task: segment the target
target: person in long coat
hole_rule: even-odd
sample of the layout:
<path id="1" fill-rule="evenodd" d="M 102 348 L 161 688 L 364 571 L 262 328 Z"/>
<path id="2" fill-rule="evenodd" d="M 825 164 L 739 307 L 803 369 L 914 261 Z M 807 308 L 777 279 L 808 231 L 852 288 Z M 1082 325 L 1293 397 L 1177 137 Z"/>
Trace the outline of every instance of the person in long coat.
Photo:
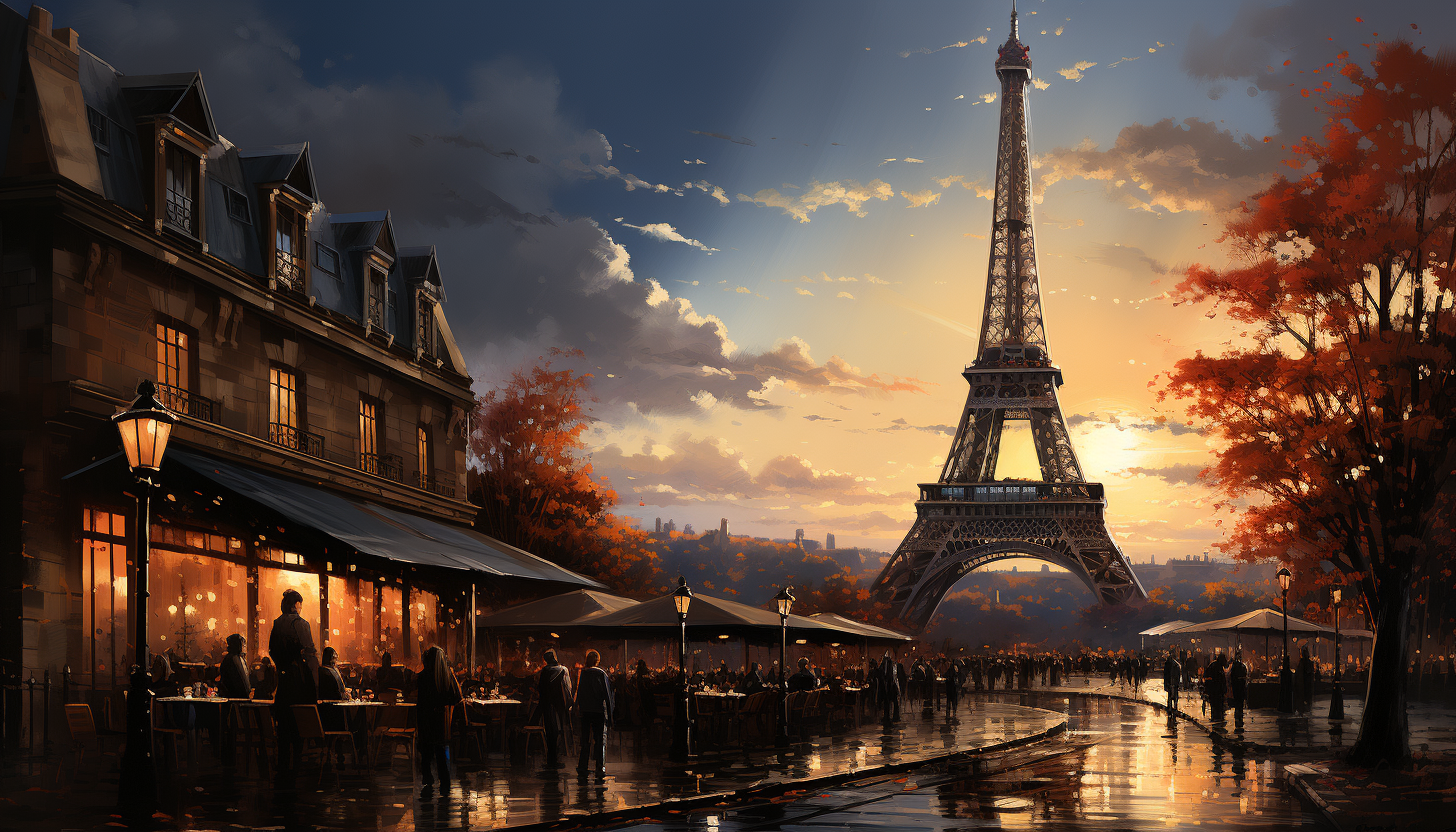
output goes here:
<path id="1" fill-rule="evenodd" d="M 1307 645 L 1301 648 L 1301 655 L 1297 668 L 1297 679 L 1298 683 L 1297 690 L 1299 694 L 1299 710 L 1308 710 L 1312 707 L 1314 680 L 1314 670 Z"/>
<path id="2" fill-rule="evenodd" d="M 274 713 L 277 730 L 280 769 L 295 767 L 301 761 L 302 745 L 292 708 L 296 704 L 316 704 L 317 698 L 319 665 L 311 628 L 300 612 L 303 600 L 299 592 L 290 588 L 283 593 L 282 614 L 274 620 L 269 640 L 269 653 L 277 670 L 278 682 L 274 698 Z"/>
<path id="3" fill-rule="evenodd" d="M 887 723 L 900 718 L 900 694 L 899 675 L 897 666 L 890 652 L 886 651 L 878 669 L 878 673 L 881 696 L 881 707 L 883 715 L 883 720 Z"/>
<path id="4" fill-rule="evenodd" d="M 1244 707 L 1247 696 L 1247 687 L 1249 670 L 1247 665 L 1242 659 L 1242 652 L 1235 652 L 1235 659 L 1229 670 L 1229 676 L 1233 709 L 1234 707 L 1236 724 L 1242 724 Z"/>
<path id="5" fill-rule="evenodd" d="M 427 788 L 432 786 L 435 780 L 432 762 L 438 774 L 442 790 L 448 790 L 450 782 L 449 761 L 449 736 L 452 707 L 460 704 L 463 698 L 461 688 L 440 647 L 432 645 L 422 657 L 422 668 L 416 679 L 416 698 L 417 740 L 423 783 Z"/>
<path id="6" fill-rule="evenodd" d="M 1225 657 L 1220 653 L 1208 667 L 1204 676 L 1204 693 L 1209 705 L 1210 715 L 1213 722 L 1220 722 L 1224 721 L 1226 676 L 1224 666 Z"/>
<path id="7" fill-rule="evenodd" d="M 1164 675 L 1163 680 L 1167 697 L 1167 706 L 1169 710 L 1176 710 L 1178 706 L 1179 691 L 1182 678 L 1182 667 L 1174 652 L 1170 650 L 1164 666 Z"/>
<path id="8" fill-rule="evenodd" d="M 593 755 L 597 761 L 597 775 L 605 776 L 606 731 L 611 724 L 615 701 L 609 675 L 599 666 L 600 654 L 595 650 L 590 650 L 585 657 L 586 665 L 579 673 L 575 703 L 581 723 L 579 754 L 577 771 L 584 774 Z"/>
<path id="9" fill-rule="evenodd" d="M 538 676 L 538 706 L 546 736 L 547 756 L 546 766 L 552 768 L 559 767 L 563 744 L 569 725 L 569 710 L 573 701 L 571 680 L 568 670 L 558 662 L 555 649 L 549 649 L 543 655 L 544 665 Z"/>

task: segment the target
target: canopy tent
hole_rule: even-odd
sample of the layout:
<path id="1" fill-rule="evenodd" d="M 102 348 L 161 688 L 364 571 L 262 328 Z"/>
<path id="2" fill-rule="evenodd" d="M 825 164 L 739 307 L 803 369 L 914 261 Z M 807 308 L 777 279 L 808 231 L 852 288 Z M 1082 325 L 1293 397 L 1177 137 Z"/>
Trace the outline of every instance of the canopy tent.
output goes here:
<path id="1" fill-rule="evenodd" d="M 540 599 L 507 608 L 477 621 L 477 627 L 488 629 L 562 629 L 575 626 L 599 616 L 625 609 L 639 603 L 630 599 L 594 590 L 576 590 L 568 593 Z"/>
<path id="2" fill-rule="evenodd" d="M 1180 619 L 1161 624 L 1142 631 L 1137 635 L 1144 636 L 1161 636 L 1186 627 L 1191 626 L 1195 623 L 1189 621 Z"/>
<path id="3" fill-rule="evenodd" d="M 689 631 L 710 631 L 727 634 L 740 635 L 777 633 L 781 626 L 779 614 L 726 599 L 695 593 L 689 607 L 686 625 Z M 582 622 L 583 626 L 594 629 L 618 629 L 624 632 L 641 633 L 679 629 L 679 618 L 672 593 Z M 849 636 L 865 637 L 861 630 L 791 614 L 788 618 L 788 628 L 795 637 L 821 639 Z"/>
<path id="4" fill-rule="evenodd" d="M 864 638 L 872 640 L 913 641 L 912 637 L 889 629 L 853 620 L 835 613 L 814 613 L 807 617 L 816 621 L 852 631 L 859 631 Z"/>
<path id="5" fill-rule="evenodd" d="M 1255 610 L 1228 618 L 1190 625 L 1176 630 L 1176 634 L 1180 636 L 1193 633 L 1216 632 L 1282 633 L 1284 629 L 1284 614 L 1280 610 L 1269 608 Z M 1333 635 L 1333 628 L 1309 622 L 1291 615 L 1288 619 L 1288 628 L 1291 633 L 1311 633 Z"/>

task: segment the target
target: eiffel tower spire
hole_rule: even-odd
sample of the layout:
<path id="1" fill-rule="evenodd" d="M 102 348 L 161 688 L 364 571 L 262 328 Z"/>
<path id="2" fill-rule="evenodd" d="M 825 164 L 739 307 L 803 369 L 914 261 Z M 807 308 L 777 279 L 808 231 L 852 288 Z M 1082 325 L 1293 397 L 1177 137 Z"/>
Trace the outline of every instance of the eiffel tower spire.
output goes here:
<path id="1" fill-rule="evenodd" d="M 1033 227 L 1029 127 L 1026 93 L 1031 81 L 1030 49 L 1020 41 L 1014 1 L 1008 40 L 999 48 L 995 66 L 1002 88 L 994 207 L 985 307 L 976 359 L 962 372 L 971 389 L 938 483 L 921 484 L 915 524 L 877 580 L 874 591 L 880 600 L 890 603 L 907 625 L 921 630 L 929 623 L 943 596 L 969 571 L 1003 558 L 1032 556 L 1065 567 L 1084 582 L 1103 603 L 1120 603 L 1146 594 L 1106 526 L 1103 485 L 1085 481 L 1056 396 L 1063 374 L 1050 360 L 1042 311 Z M 1007 420 L 1029 421 L 1042 479 L 1038 481 L 996 479 L 1002 429 Z"/>

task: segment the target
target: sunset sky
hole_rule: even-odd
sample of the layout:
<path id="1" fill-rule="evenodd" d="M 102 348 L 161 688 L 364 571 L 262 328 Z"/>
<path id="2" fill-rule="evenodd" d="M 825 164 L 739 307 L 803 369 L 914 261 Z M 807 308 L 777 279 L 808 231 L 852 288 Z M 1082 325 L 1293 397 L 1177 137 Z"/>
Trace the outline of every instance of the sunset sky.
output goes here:
<path id="1" fill-rule="evenodd" d="M 1007 38 L 1009 1 L 936 3 L 297 4 L 69 1 L 48 3 L 58 26 L 78 29 L 82 45 L 129 75 L 201 69 L 221 134 L 242 146 L 310 140 L 321 192 L 331 213 L 391 208 L 401 244 L 438 246 L 453 329 L 482 391 L 553 346 L 580 349 L 595 380 L 594 464 L 622 495 L 622 513 L 712 528 L 724 516 L 738 535 L 837 537 L 838 544 L 893 549 L 911 523 L 915 483 L 935 480 L 966 396 L 960 369 L 974 357 L 985 283 L 997 120 L 995 47 Z M 1038 195 L 1036 224 L 1050 351 L 1066 378 L 1060 396 L 1087 477 L 1107 483 L 1109 523 L 1134 562 L 1203 552 L 1218 538 L 1206 491 L 1196 480 L 1209 455 L 1205 438 L 1176 420 L 1158 425 L 1153 377 L 1193 350 L 1215 351 L 1240 332 L 1219 316 L 1163 298 L 1189 262 L 1222 263 L 1217 237 L 1226 210 L 1260 186 L 1291 140 L 1319 128 L 1307 91 L 1339 78 L 1317 73 L 1345 49 L 1359 59 L 1375 40 L 1403 36 L 1434 51 L 1456 41 L 1456 5 L 1449 3 L 1024 1 L 1019 8 L 1037 87 L 1029 94 Z M 1009 435 L 998 474 L 1035 476 L 1035 458 L 1025 432 Z"/>

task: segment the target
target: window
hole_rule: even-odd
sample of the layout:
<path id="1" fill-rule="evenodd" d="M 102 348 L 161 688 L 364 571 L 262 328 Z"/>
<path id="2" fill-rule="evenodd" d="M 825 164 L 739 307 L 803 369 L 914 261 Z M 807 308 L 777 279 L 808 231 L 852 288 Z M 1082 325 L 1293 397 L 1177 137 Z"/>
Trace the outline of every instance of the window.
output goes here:
<path id="1" fill-rule="evenodd" d="M 381 475 L 380 457 L 381 447 L 379 408 L 377 402 L 362 396 L 359 403 L 359 430 L 361 459 L 360 468 L 369 473 Z"/>
<path id="2" fill-rule="evenodd" d="M 369 269 L 368 322 L 377 328 L 383 329 L 386 310 L 385 305 L 386 301 L 385 294 L 385 278 L 382 273 L 373 269 Z"/>
<path id="3" fill-rule="evenodd" d="M 206 554 L 158 543 L 152 551 L 151 580 L 149 606 L 152 646 L 156 652 L 172 651 L 173 660 L 200 661 L 215 666 L 225 654 L 225 642 L 228 635 L 236 633 L 248 636 L 248 570 L 245 565 L 217 557 L 215 549 L 208 549 Z M 189 531 L 186 537 L 228 539 Z M 258 655 L 258 647 L 253 647 L 253 654 Z"/>
<path id="4" fill-rule="evenodd" d="M 421 292 L 418 303 L 417 340 L 417 347 L 424 356 L 433 357 L 435 353 L 434 344 L 434 303 Z"/>
<path id="5" fill-rule="evenodd" d="M 404 620 L 403 595 L 400 587 L 380 585 L 378 613 L 379 617 L 378 650 L 380 654 L 387 651 L 392 653 L 392 661 L 396 664 L 404 663 L 408 656 L 405 651 L 407 647 L 403 640 L 403 624 Z"/>
<path id="6" fill-rule="evenodd" d="M 176 229 L 196 237 L 193 212 L 197 172 L 197 160 L 175 145 L 167 141 L 165 149 L 165 203 L 164 222 Z"/>
<path id="7" fill-rule="evenodd" d="M 110 153 L 110 120 L 92 107 L 87 107 L 88 122 L 92 139 L 97 150 L 101 153 Z"/>
<path id="8" fill-rule="evenodd" d="M 315 244 L 315 250 L 316 254 L 315 263 L 320 270 L 335 276 L 339 275 L 338 258 L 337 253 L 332 249 L 321 244 Z"/>
<path id="9" fill-rule="evenodd" d="M 103 509 L 87 508 L 83 510 L 81 574 L 83 631 L 87 634 L 81 646 L 86 664 L 82 674 L 95 688 L 106 689 L 126 686 L 128 680 L 126 669 L 133 657 L 129 647 L 126 517 Z"/>
<path id="10" fill-rule="evenodd" d="M 297 590 L 303 598 L 302 616 L 311 626 L 315 646 L 322 644 L 320 634 L 322 617 L 321 602 L 321 583 L 319 574 L 264 566 L 258 566 L 257 571 L 257 603 L 255 609 L 258 636 L 255 651 L 251 655 L 263 655 L 268 644 L 273 622 L 280 614 L 283 593 L 289 589 Z"/>
<path id="11" fill-rule="evenodd" d="M 374 648 L 375 616 L 375 592 L 372 582 L 352 577 L 328 576 L 327 581 L 329 616 L 329 630 L 325 633 L 322 646 L 334 646 L 341 662 L 357 664 L 373 664 L 378 660 Z"/>
<path id="12" fill-rule="evenodd" d="M 245 195 L 239 191 L 224 185 L 226 196 L 228 215 L 230 219 L 246 225 L 252 225 L 249 203 Z"/>
<path id="13" fill-rule="evenodd" d="M 190 363 L 188 334 L 158 322 L 156 326 L 157 350 L 157 362 L 156 377 L 163 404 L 173 410 L 186 413 L 185 394 L 190 388 Z"/>
<path id="14" fill-rule="evenodd" d="M 269 388 L 269 440 L 296 450 L 306 450 L 304 433 L 301 429 L 297 376 L 287 369 L 274 367 L 270 369 Z"/>
<path id="15" fill-rule="evenodd" d="M 276 207 L 275 252 L 275 278 L 285 288 L 303 291 L 303 264 L 300 255 L 302 248 L 302 220 L 298 212 L 284 205 L 275 203 Z"/>
<path id="16" fill-rule="evenodd" d="M 432 453 L 432 446 L 429 428 L 424 425 L 418 425 L 417 430 L 418 476 L 420 488 L 428 489 L 433 476 Z"/>

